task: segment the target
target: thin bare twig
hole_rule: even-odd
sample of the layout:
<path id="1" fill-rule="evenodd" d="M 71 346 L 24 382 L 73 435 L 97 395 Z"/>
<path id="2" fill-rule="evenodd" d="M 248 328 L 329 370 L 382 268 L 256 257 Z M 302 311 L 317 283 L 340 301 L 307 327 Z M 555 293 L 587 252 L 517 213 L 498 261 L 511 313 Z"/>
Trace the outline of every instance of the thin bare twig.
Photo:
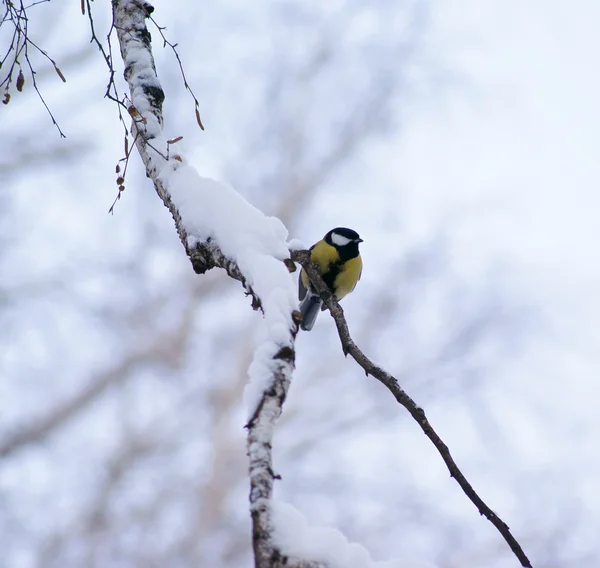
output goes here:
<path id="1" fill-rule="evenodd" d="M 3 103 L 8 104 L 11 98 L 10 87 L 17 69 L 16 88 L 18 92 L 22 92 L 25 82 L 20 55 L 24 57 L 34 89 L 62 138 L 65 136 L 42 94 L 37 83 L 35 70 L 30 58 L 29 47 L 33 48 L 45 57 L 53 66 L 55 71 L 62 81 L 66 82 L 65 77 L 53 59 L 29 37 L 28 26 L 29 17 L 26 10 L 45 2 L 42 0 L 25 6 L 22 0 L 18 4 L 14 2 L 5 2 L 6 9 L 0 21 L 0 25 L 10 21 L 14 27 L 12 38 L 6 53 L 0 62 L 0 69 L 11 56 L 11 62 L 7 70 L 1 78 L 0 88 L 4 87 L 4 96 Z"/>
<path id="2" fill-rule="evenodd" d="M 164 33 L 165 27 L 160 25 L 151 17 L 149 18 L 156 27 L 160 34 L 163 40 L 163 47 L 169 46 L 174 54 L 179 66 L 180 71 L 184 84 L 184 86 L 193 98 L 195 105 L 195 114 L 198 125 L 203 131 L 205 129 L 200 117 L 199 106 L 199 102 L 188 82 L 185 74 L 183 64 L 177 50 L 178 44 L 174 44 L 168 41 Z"/>
<path id="3" fill-rule="evenodd" d="M 383 384 L 392 393 L 394 397 L 410 414 L 418 424 L 440 454 L 451 475 L 457 482 L 463 491 L 478 509 L 480 514 L 488 519 L 501 534 L 524 568 L 531 568 L 531 563 L 520 545 L 510 531 L 508 526 L 480 497 L 458 467 L 452 457 L 448 448 L 428 421 L 424 411 L 400 386 L 397 379 L 371 361 L 352 340 L 343 310 L 321 277 L 318 267 L 311 262 L 309 250 L 292 252 L 292 259 L 302 265 L 306 271 L 312 284 L 321 296 L 336 324 L 343 351 L 346 356 L 350 354 L 355 361 L 362 367 L 367 375 L 371 375 Z"/>
<path id="4" fill-rule="evenodd" d="M 123 116 L 122 110 L 127 110 L 124 100 L 119 93 L 115 80 L 115 73 L 113 61 L 111 37 L 114 27 L 114 17 L 106 36 L 108 53 L 98 36 L 95 27 L 92 11 L 91 0 L 85 0 L 91 35 L 90 42 L 95 44 L 100 52 L 109 70 L 109 79 L 105 93 L 105 97 L 116 103 L 118 108 L 119 118 L 124 127 L 126 132 L 128 131 L 127 125 Z"/>
<path id="5" fill-rule="evenodd" d="M 116 103 L 119 119 L 124 129 L 125 150 L 124 157 L 120 159 L 116 166 L 118 192 L 108 211 L 111 215 L 125 188 L 125 182 L 127 169 L 132 149 L 136 142 L 137 132 L 132 143 L 129 142 L 129 137 L 133 134 L 128 127 L 125 117 L 128 113 L 134 120 L 139 119 L 139 114 L 126 95 L 121 95 L 116 83 L 112 42 L 111 38 L 115 29 L 114 12 L 106 37 L 106 47 L 99 38 L 96 31 L 92 11 L 91 0 L 82 0 L 81 4 L 82 14 L 86 14 L 86 5 L 91 35 L 90 42 L 95 44 L 100 52 L 107 66 L 109 73 L 109 77 L 105 92 L 104 97 Z M 122 173 L 120 162 L 124 162 Z"/>

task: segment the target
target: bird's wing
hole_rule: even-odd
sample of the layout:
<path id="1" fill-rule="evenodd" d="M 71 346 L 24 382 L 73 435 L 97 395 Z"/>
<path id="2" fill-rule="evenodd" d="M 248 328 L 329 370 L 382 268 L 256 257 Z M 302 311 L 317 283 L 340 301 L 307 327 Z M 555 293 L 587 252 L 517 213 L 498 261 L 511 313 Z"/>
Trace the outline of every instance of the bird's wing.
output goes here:
<path id="1" fill-rule="evenodd" d="M 299 276 L 298 287 L 298 292 L 299 300 L 302 301 L 305 297 L 307 292 L 307 288 L 304 284 L 303 279 L 305 273 L 304 269 L 302 269 Z"/>
<path id="2" fill-rule="evenodd" d="M 299 276 L 298 288 L 298 292 L 299 300 L 302 301 L 305 297 L 307 292 L 307 288 L 309 283 L 308 275 L 306 273 L 304 269 L 302 269 Z M 315 243 L 307 250 L 311 251 L 314 249 L 317 243 Z"/>

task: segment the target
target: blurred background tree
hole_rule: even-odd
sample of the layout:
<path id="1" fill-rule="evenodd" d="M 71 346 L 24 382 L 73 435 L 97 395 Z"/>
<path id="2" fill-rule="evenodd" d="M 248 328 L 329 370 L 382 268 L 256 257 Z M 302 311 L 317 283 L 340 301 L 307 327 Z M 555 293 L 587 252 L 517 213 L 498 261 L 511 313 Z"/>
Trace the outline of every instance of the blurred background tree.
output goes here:
<path id="1" fill-rule="evenodd" d="M 586 11 L 572 14 L 536 0 L 527 14 L 516 0 L 482 7 L 473 1 L 446 7 L 433 2 L 260 2 L 242 8 L 237 2 L 181 3 L 157 7 L 156 18 L 180 51 L 188 78 L 200 100 L 206 132 L 199 132 L 173 56 L 155 40 L 158 71 L 166 90 L 166 133 L 182 136 L 199 171 L 229 182 L 264 212 L 281 217 L 293 235 L 310 244 L 336 225 L 352 226 L 364 237 L 364 280 L 344 305 L 354 336 L 363 349 L 399 377 L 407 391 L 421 403 L 480 493 L 508 522 L 537 567 L 574 567 L 598 563 L 599 497 L 595 481 L 600 470 L 596 446 L 600 425 L 596 410 L 598 355 L 592 330 L 598 315 L 598 270 L 588 262 L 599 232 L 593 217 L 598 166 L 589 142 L 599 120 L 596 79 L 576 73 L 600 42 L 587 23 L 599 9 L 589 0 Z M 92 46 L 79 6 L 50 2 L 32 8 L 30 29 L 68 78 L 65 86 L 41 57 L 37 82 L 67 138 L 61 141 L 29 84 L 2 109 L 0 171 L 0 567 L 218 566 L 235 568 L 250 565 L 250 543 L 242 395 L 258 321 L 236 284 L 217 272 L 198 277 L 191 270 L 168 215 L 133 158 L 126 191 L 112 216 L 105 214 L 116 192 L 114 166 L 122 154 L 122 133 L 113 104 L 103 99 L 107 71 Z M 276 490 L 317 523 L 337 526 L 379 559 L 404 557 L 408 566 L 430 563 L 440 568 L 514 566 L 511 552 L 453 484 L 433 448 L 376 384 L 343 358 L 332 322 L 323 316 L 313 331 L 298 338 L 297 372 L 278 432 L 274 459 L 282 478 Z M 109 31 L 110 5 L 94 4 L 96 29 Z"/>

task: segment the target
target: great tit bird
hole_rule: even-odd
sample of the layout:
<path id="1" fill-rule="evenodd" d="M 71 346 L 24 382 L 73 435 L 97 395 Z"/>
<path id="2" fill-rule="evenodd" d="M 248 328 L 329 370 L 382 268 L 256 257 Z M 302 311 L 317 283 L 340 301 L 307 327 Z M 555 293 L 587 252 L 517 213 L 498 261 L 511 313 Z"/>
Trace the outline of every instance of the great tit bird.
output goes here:
<path id="1" fill-rule="evenodd" d="M 362 272 L 362 261 L 358 246 L 363 241 L 355 231 L 347 228 L 339 227 L 329 231 L 324 237 L 310 248 L 312 262 L 318 266 L 324 281 L 338 301 L 354 290 Z M 300 310 L 303 316 L 301 328 L 308 331 L 312 329 L 319 311 L 326 308 L 319 295 L 310 283 L 307 273 L 302 269 L 299 279 L 299 288 Z"/>

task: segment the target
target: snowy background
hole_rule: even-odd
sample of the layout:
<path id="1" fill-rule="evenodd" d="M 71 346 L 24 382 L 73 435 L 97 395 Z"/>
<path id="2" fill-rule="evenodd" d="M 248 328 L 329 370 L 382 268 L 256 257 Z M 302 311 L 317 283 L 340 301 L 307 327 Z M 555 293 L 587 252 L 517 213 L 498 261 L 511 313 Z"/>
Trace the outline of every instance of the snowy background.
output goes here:
<path id="1" fill-rule="evenodd" d="M 253 2 L 251 6 L 230 1 L 157 3 L 155 17 L 178 47 L 207 131 L 198 128 L 174 58 L 153 32 L 158 72 L 166 92 L 165 135 L 182 137 L 188 156 L 200 172 L 234 185 L 251 203 L 286 222 L 292 236 L 310 244 L 336 225 L 350 226 L 361 234 L 365 270 L 361 284 L 343 303 L 353 335 L 366 352 L 395 375 L 420 404 L 481 496 L 509 525 L 537 568 L 600 565 L 600 417 L 598 411 L 600 268 L 597 258 L 600 169 L 600 80 L 597 73 L 599 3 L 493 1 Z M 51 66 L 39 58 L 39 84 L 67 138 L 61 141 L 29 83 L 0 112 L 0 567 L 6 568 L 99 566 L 248 567 L 250 543 L 242 395 L 258 322 L 239 286 L 218 272 L 194 276 L 169 217 L 135 157 L 114 216 L 106 214 L 117 192 L 114 169 L 124 150 L 115 106 L 103 98 L 108 77 L 78 4 L 54 2 L 31 8 L 31 35 L 56 61 L 68 80 L 63 86 Z M 292 503 L 314 524 L 336 526 L 378 559 L 403 558 L 408 566 L 509 568 L 518 564 L 501 538 L 467 501 L 420 430 L 382 388 L 342 355 L 331 318 L 321 316 L 312 332 L 298 336 L 297 370 L 276 438 L 277 496 Z M 96 26 L 105 35 L 110 19 L 109 2 L 94 3 Z M 0 53 L 9 45 L 6 28 L 0 30 Z"/>

